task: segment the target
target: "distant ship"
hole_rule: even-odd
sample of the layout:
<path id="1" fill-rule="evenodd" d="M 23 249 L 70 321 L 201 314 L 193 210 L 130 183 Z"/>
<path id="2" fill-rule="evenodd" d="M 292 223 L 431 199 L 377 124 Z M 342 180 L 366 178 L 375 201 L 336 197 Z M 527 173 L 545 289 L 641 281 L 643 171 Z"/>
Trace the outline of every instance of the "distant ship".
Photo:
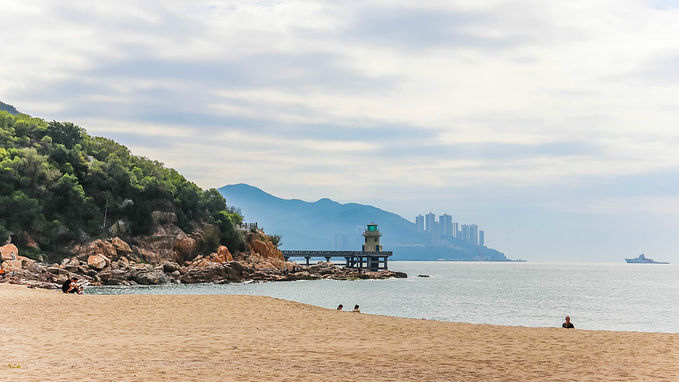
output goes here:
<path id="1" fill-rule="evenodd" d="M 625 259 L 627 263 L 633 263 L 654 264 L 669 264 L 669 262 L 666 262 L 656 261 L 652 259 L 648 258 L 647 259 L 643 253 L 636 258 L 630 259 Z"/>

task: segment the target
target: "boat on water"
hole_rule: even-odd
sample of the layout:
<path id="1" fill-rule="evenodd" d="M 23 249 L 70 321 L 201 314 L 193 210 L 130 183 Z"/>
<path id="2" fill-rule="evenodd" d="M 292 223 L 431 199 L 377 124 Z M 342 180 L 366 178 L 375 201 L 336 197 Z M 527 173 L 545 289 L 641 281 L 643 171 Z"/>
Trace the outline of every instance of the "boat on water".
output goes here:
<path id="1" fill-rule="evenodd" d="M 656 261 L 652 259 L 648 258 L 642 253 L 637 258 L 629 259 L 625 259 L 627 263 L 633 263 L 652 264 L 669 264 L 669 262 L 666 262 Z"/>

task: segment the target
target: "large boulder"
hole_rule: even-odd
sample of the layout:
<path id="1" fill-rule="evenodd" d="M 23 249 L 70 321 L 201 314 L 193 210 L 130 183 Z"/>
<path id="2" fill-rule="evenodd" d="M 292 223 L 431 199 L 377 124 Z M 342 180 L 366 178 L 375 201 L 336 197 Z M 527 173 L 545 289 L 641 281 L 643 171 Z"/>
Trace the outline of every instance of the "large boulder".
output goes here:
<path id="1" fill-rule="evenodd" d="M 102 270 L 108 266 L 111 262 L 108 258 L 103 255 L 99 254 L 95 254 L 97 255 L 92 255 L 87 258 L 87 265 L 91 268 L 97 270 Z"/>
<path id="2" fill-rule="evenodd" d="M 223 263 L 209 262 L 202 258 L 198 263 L 188 267 L 182 268 L 180 279 L 181 283 L 204 283 L 217 282 L 221 283 L 226 282 L 239 282 L 246 278 L 250 278 L 254 270 L 250 268 L 245 267 L 238 262 L 234 261 Z"/>
<path id="3" fill-rule="evenodd" d="M 284 257 L 281 251 L 276 248 L 270 241 L 264 241 L 259 239 L 255 239 L 249 243 L 251 250 L 256 253 L 265 258 L 272 258 L 277 259 L 284 260 Z"/>
<path id="4" fill-rule="evenodd" d="M 220 246 L 217 251 L 216 261 L 221 262 L 227 262 L 232 261 L 234 260 L 229 250 L 226 246 Z"/>
<path id="5" fill-rule="evenodd" d="M 181 276 L 180 279 L 182 283 L 209 283 L 215 281 L 220 281 L 226 279 L 227 274 L 225 268 L 222 264 L 210 262 L 203 266 L 197 267 L 192 266 L 187 269 L 186 273 Z"/>
<path id="6" fill-rule="evenodd" d="M 179 270 L 181 268 L 180 267 L 177 263 L 171 262 L 165 262 L 162 264 L 163 270 L 166 273 L 172 273 Z"/>
<path id="7" fill-rule="evenodd" d="M 101 281 L 102 284 L 107 285 L 131 285 L 130 281 L 128 280 L 129 274 L 123 273 L 118 270 L 112 271 L 109 270 L 98 273 L 98 277 Z"/>
<path id="8" fill-rule="evenodd" d="M 318 262 L 317 264 L 311 265 L 308 269 L 309 272 L 321 275 L 334 274 L 341 270 L 341 269 L 331 262 Z"/>
<path id="9" fill-rule="evenodd" d="M 122 220 L 117 220 L 113 225 L 109 227 L 111 234 L 116 236 L 123 235 L 128 233 L 128 226 L 126 222 Z"/>
<path id="10" fill-rule="evenodd" d="M 22 269 L 22 261 L 18 259 L 16 260 L 6 260 L 2 262 L 2 268 L 3 268 L 7 271 L 17 271 Z"/>
<path id="11" fill-rule="evenodd" d="M 189 260 L 195 257 L 199 251 L 199 247 L 198 242 L 195 238 L 187 236 L 188 235 L 184 234 L 176 237 L 175 241 L 174 239 L 173 249 L 175 253 L 177 261 L 181 262 Z"/>
<path id="12" fill-rule="evenodd" d="M 134 253 L 133 252 L 131 248 L 128 243 L 127 243 L 118 237 L 113 237 L 110 241 L 116 251 L 116 254 L 121 257 L 126 256 L 132 253 Z"/>
<path id="13" fill-rule="evenodd" d="M 170 279 L 165 273 L 155 270 L 150 271 L 138 272 L 132 276 L 132 280 L 139 284 L 144 285 L 153 285 L 170 284 Z"/>
<path id="14" fill-rule="evenodd" d="M 15 245 L 10 243 L 0 247 L 1 261 L 7 260 L 16 260 L 18 255 L 18 249 Z"/>
<path id="15" fill-rule="evenodd" d="M 72 253 L 79 259 L 85 260 L 94 255 L 101 255 L 113 261 L 117 260 L 120 256 L 116 248 L 110 240 L 104 240 L 100 239 L 81 245 L 73 247 Z"/>
<path id="16" fill-rule="evenodd" d="M 22 264 L 23 268 L 33 273 L 40 274 L 44 273 L 44 267 L 40 264 L 34 260 L 30 259 L 28 259 L 22 262 Z"/>

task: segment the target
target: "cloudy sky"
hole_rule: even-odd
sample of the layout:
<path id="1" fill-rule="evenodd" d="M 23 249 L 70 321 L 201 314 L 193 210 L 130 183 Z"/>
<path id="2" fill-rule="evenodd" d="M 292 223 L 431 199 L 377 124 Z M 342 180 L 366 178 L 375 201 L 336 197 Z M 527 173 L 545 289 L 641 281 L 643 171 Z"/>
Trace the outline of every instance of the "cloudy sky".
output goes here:
<path id="1" fill-rule="evenodd" d="M 0 99 L 33 116 L 77 123 L 91 134 L 116 139 L 137 154 L 159 160 L 204 188 L 247 182 L 279 197 L 314 201 L 321 198 L 375 205 L 414 221 L 415 214 L 448 213 L 459 223 L 474 223 L 486 231 L 486 244 L 512 257 L 537 261 L 587 261 L 620 262 L 644 251 L 650 258 L 679 261 L 679 2 L 654 0 L 591 0 L 555 1 L 508 0 L 410 1 L 126 1 L 104 2 L 3 0 L 0 4 Z"/>

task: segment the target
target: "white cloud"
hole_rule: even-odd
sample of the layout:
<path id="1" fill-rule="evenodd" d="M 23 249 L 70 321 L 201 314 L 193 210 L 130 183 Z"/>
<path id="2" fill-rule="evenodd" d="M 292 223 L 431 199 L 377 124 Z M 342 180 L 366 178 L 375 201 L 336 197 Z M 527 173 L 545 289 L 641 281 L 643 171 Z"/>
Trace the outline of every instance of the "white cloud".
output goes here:
<path id="1" fill-rule="evenodd" d="M 2 1 L 0 99 L 38 117 L 74 121 L 94 134 L 114 137 L 137 153 L 162 161 L 205 188 L 244 181 L 288 195 L 300 197 L 327 196 L 346 201 L 371 200 L 386 187 L 395 206 L 427 198 L 439 201 L 445 196 L 458 203 L 491 190 L 552 193 L 566 209 L 580 202 L 560 192 L 566 187 L 596 194 L 599 180 L 627 178 L 670 172 L 679 166 L 679 93 L 677 21 L 679 9 L 667 0 L 609 0 L 550 2 L 532 0 L 444 1 L 266 1 L 126 1 L 108 2 Z M 673 205 L 673 199 L 645 199 L 642 191 L 628 199 L 609 198 L 605 208 L 589 209 L 606 215 L 618 205 L 635 202 L 661 214 L 663 200 Z"/>

